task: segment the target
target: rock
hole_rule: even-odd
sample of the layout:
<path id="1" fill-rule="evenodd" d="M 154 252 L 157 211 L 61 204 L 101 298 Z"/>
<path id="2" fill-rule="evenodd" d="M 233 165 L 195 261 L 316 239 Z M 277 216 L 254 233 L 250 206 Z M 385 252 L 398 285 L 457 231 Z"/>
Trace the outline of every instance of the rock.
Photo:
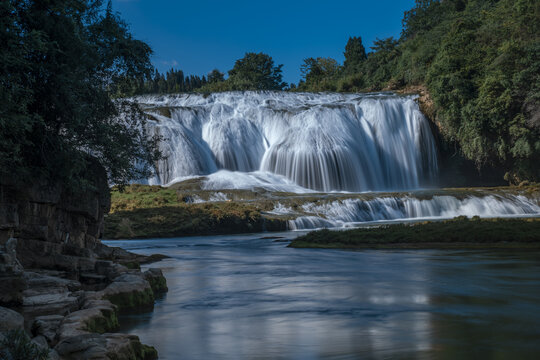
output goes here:
<path id="1" fill-rule="evenodd" d="M 26 281 L 22 273 L 8 273 L 0 271 L 0 305 L 11 306 L 18 306 L 22 305 L 23 301 L 23 291 L 27 288 Z"/>
<path id="2" fill-rule="evenodd" d="M 64 315 L 79 308 L 80 298 L 81 293 L 75 290 L 80 288 L 80 283 L 75 281 L 33 272 L 24 272 L 28 287 L 23 293 L 23 305 L 25 314 L 48 315 L 55 314 Z"/>
<path id="3" fill-rule="evenodd" d="M 69 360 L 98 359 L 133 360 L 150 360 L 157 359 L 157 351 L 152 347 L 142 344 L 137 336 L 122 334 L 83 334 L 72 337 L 62 340 L 54 349 L 60 355 L 62 359 Z"/>
<path id="4" fill-rule="evenodd" d="M 63 319 L 59 332 L 59 337 L 60 341 L 89 332 L 98 333 L 102 333 L 114 330 L 118 327 L 118 321 L 116 313 L 116 308 L 113 304 L 106 300 L 92 300 L 86 304 L 87 307 L 81 310 L 73 312 Z"/>
<path id="5" fill-rule="evenodd" d="M 118 306 L 119 311 L 142 309 L 149 309 L 153 308 L 154 302 L 154 294 L 149 283 L 141 273 L 127 273 L 119 276 L 109 285 L 99 293 L 102 298 L 109 300 L 114 304 Z"/>
<path id="6" fill-rule="evenodd" d="M 149 283 L 154 293 L 155 294 L 164 292 L 168 291 L 168 289 L 165 277 L 164 277 L 161 269 L 155 268 L 149 268 L 144 274 L 145 278 Z"/>
<path id="7" fill-rule="evenodd" d="M 130 360 L 134 359 L 141 360 L 152 360 L 158 358 L 158 354 L 156 349 L 150 346 L 142 344 L 137 336 L 133 335 L 119 334 L 105 334 L 107 342 L 106 346 L 108 355 L 112 358 L 120 360 Z"/>
<path id="8" fill-rule="evenodd" d="M 11 257 L 13 266 L 14 266 L 14 271 L 21 271 L 24 269 L 17 258 L 16 252 L 17 244 L 17 239 L 13 238 L 9 238 L 5 245 L 5 251 L 7 255 Z"/>
<path id="9" fill-rule="evenodd" d="M 48 315 L 46 316 L 42 316 L 36 317 L 31 327 L 32 334 L 35 336 L 43 336 L 46 340 L 50 346 L 54 346 L 57 342 L 57 333 L 64 318 L 64 316 L 58 315 Z"/>
<path id="10" fill-rule="evenodd" d="M 61 359 L 57 351 L 53 349 L 52 348 L 49 352 L 49 356 L 48 360 L 61 360 Z"/>
<path id="11" fill-rule="evenodd" d="M 0 333 L 5 332 L 12 330 L 23 329 L 24 327 L 24 317 L 17 312 L 10 309 L 4 307 L 0 307 Z"/>
<path id="12" fill-rule="evenodd" d="M 13 306 L 17 306 L 22 304 L 23 298 L 22 292 L 26 289 L 26 281 L 23 275 L 23 269 L 17 258 L 16 253 L 17 240 L 13 238 L 9 238 L 4 246 L 0 246 L 0 305 Z"/>
<path id="13" fill-rule="evenodd" d="M 107 342 L 106 338 L 100 334 L 85 333 L 80 335 L 67 338 L 59 342 L 54 349 L 62 359 L 68 360 L 91 359 L 108 359 L 106 346 Z"/>
<path id="14" fill-rule="evenodd" d="M 115 263 L 111 261 L 105 260 L 97 260 L 95 267 L 95 272 L 98 274 L 106 277 L 108 281 L 112 281 L 121 274 L 129 272 L 128 268 L 120 264 Z"/>
<path id="15" fill-rule="evenodd" d="M 47 341 L 45 337 L 40 335 L 38 335 L 31 340 L 32 342 L 33 343 L 40 348 L 45 349 L 49 349 L 49 346 Z"/>

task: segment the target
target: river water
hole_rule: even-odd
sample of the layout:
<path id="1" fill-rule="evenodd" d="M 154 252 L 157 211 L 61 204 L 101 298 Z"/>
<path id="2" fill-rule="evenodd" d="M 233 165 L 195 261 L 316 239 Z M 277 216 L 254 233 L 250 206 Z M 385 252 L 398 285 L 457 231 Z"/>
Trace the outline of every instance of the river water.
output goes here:
<path id="1" fill-rule="evenodd" d="M 103 242 L 143 254 L 161 253 L 172 257 L 150 266 L 163 268 L 170 291 L 157 301 L 153 312 L 121 317 L 122 331 L 138 335 L 144 343 L 153 345 L 158 349 L 161 359 L 393 359 L 397 358 L 438 359 L 540 359 L 540 253 L 528 251 L 430 250 L 376 250 L 354 251 L 304 249 L 288 249 L 286 240 L 295 237 L 298 233 L 283 233 L 195 237 Z"/>

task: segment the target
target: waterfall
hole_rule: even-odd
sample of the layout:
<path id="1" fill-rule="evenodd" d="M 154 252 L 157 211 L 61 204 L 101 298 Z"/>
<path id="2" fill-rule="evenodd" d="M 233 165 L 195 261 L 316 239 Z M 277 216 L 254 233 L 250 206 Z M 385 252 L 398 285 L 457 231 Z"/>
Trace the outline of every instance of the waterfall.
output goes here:
<path id="1" fill-rule="evenodd" d="M 289 221 L 289 228 L 293 230 L 342 227 L 352 227 L 362 223 L 378 221 L 383 221 L 421 219 L 446 219 L 458 216 L 503 217 L 539 216 L 540 212 L 540 207 L 537 202 L 522 195 L 498 195 L 476 196 L 470 195 L 462 199 L 451 196 L 434 196 L 430 199 L 418 199 L 410 196 L 402 197 L 383 197 L 370 200 L 348 199 L 319 204 L 313 203 L 307 203 L 302 206 L 303 211 L 308 214 Z M 278 209 L 274 210 L 284 212 L 283 207 L 280 203 Z"/>
<path id="2" fill-rule="evenodd" d="M 220 174 L 228 179 L 236 177 L 244 180 L 248 177 L 255 177 L 254 182 L 290 184 L 293 189 L 300 188 L 322 191 L 372 191 L 414 189 L 434 181 L 437 171 L 437 162 L 435 144 L 427 121 L 419 110 L 414 97 L 389 94 L 322 94 L 275 92 L 227 92 L 207 95 L 189 94 L 162 96 L 142 96 L 135 98 L 151 119 L 148 125 L 149 133 L 162 135 L 164 139 L 159 146 L 167 158 L 155 164 L 157 177 L 148 181 L 154 184 L 169 184 L 189 177 L 213 174 Z"/>

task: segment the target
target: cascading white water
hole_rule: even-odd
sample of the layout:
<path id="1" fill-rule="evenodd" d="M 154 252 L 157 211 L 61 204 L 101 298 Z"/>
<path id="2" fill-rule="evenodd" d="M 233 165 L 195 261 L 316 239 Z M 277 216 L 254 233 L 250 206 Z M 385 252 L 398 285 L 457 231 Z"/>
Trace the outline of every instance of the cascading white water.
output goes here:
<path id="1" fill-rule="evenodd" d="M 365 201 L 358 199 L 348 199 L 320 204 L 308 203 L 303 206 L 303 212 L 313 215 L 301 216 L 289 222 L 289 228 L 295 230 L 354 226 L 360 223 L 379 221 L 416 219 L 439 219 L 452 218 L 456 216 L 504 217 L 515 216 L 535 216 L 540 214 L 540 206 L 526 197 L 511 195 L 502 196 L 498 195 L 476 196 L 471 195 L 463 199 L 458 199 L 453 196 L 434 196 L 430 199 L 419 199 L 412 197 L 383 197 Z M 283 211 L 281 206 L 279 210 Z"/>
<path id="2" fill-rule="evenodd" d="M 212 174 L 221 169 L 232 171 L 228 177 L 243 171 L 245 177 L 256 171 L 258 180 L 266 176 L 270 185 L 280 174 L 300 187 L 322 191 L 342 190 L 353 191 L 413 189 L 433 180 L 437 172 L 437 162 L 435 145 L 428 123 L 419 110 L 414 98 L 385 94 L 358 95 L 348 94 L 320 94 L 273 92 L 230 92 L 202 95 L 141 96 L 136 99 L 156 121 L 150 121 L 149 132 L 162 135 L 166 139 L 160 145 L 167 158 L 157 164 L 157 177 L 149 183 L 168 184 L 190 176 Z"/>
<path id="3" fill-rule="evenodd" d="M 361 192 L 368 191 L 415 189 L 434 182 L 438 170 L 435 144 L 428 122 L 420 112 L 413 96 L 400 96 L 389 94 L 325 94 L 270 92 L 229 92 L 207 95 L 188 94 L 161 96 L 142 96 L 135 99 L 153 120 L 149 120 L 148 133 L 164 136 L 160 146 L 166 158 L 155 165 L 157 176 L 147 181 L 151 184 L 169 184 L 192 177 L 205 176 L 202 186 L 203 190 L 218 190 L 264 188 L 270 191 L 301 193 L 339 191 Z M 540 215 L 540 208 L 536 203 L 521 196 L 472 196 L 462 199 L 443 194 L 424 201 L 413 197 L 382 197 L 369 200 L 354 198 L 319 204 L 305 204 L 295 220 L 289 221 L 290 229 L 306 229 L 351 226 L 365 222 L 428 218 L 447 218 L 460 215 L 475 216 L 515 216 Z M 277 206 L 270 214 L 283 215 L 291 208 Z M 228 198 L 215 195 L 207 201 L 221 201 Z M 194 196 L 193 202 L 206 201 Z"/>

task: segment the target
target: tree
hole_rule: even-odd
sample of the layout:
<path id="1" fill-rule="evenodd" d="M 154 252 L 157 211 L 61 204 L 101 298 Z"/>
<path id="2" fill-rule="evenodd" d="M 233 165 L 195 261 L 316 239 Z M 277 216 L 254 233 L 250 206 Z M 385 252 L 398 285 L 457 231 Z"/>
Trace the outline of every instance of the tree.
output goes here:
<path id="1" fill-rule="evenodd" d="M 149 58 L 151 50 L 147 44 L 132 38 L 125 23 L 112 11 L 110 2 L 104 12 L 102 0 L 4 0 L 0 6 L 2 27 L 0 31 L 1 48 L 0 87 L 3 103 L 0 113 L 0 181 L 14 183 L 42 177 L 76 189 L 85 183 L 83 174 L 90 164 L 96 160 L 107 170 L 111 182 L 122 184 L 132 179 L 148 175 L 152 163 L 161 156 L 156 146 L 158 138 L 149 138 L 145 132 L 144 119 L 137 107 L 129 102 L 115 97 L 121 95 L 127 79 L 137 81 L 150 75 L 152 68 Z"/>
<path id="2" fill-rule="evenodd" d="M 213 69 L 208 75 L 208 83 L 213 83 L 222 82 L 226 79 L 224 79 L 224 74 L 217 69 Z"/>
<path id="3" fill-rule="evenodd" d="M 312 91 L 322 91 L 327 90 L 334 91 L 336 90 L 335 81 L 339 75 L 341 68 L 339 64 L 335 59 L 318 57 L 319 58 L 306 58 L 301 66 L 301 72 L 304 82 L 301 87 L 304 89 L 306 88 Z"/>
<path id="4" fill-rule="evenodd" d="M 345 56 L 344 67 L 345 72 L 350 73 L 354 72 L 359 70 L 362 64 L 367 58 L 365 49 L 362 43 L 361 37 L 350 37 L 346 45 L 344 55 Z"/>
<path id="5" fill-rule="evenodd" d="M 229 77 L 228 82 L 230 83 L 232 90 L 281 90 L 288 85 L 282 81 L 282 64 L 275 66 L 272 57 L 263 53 L 246 53 L 242 59 L 237 60 L 232 70 L 229 71 Z"/>

